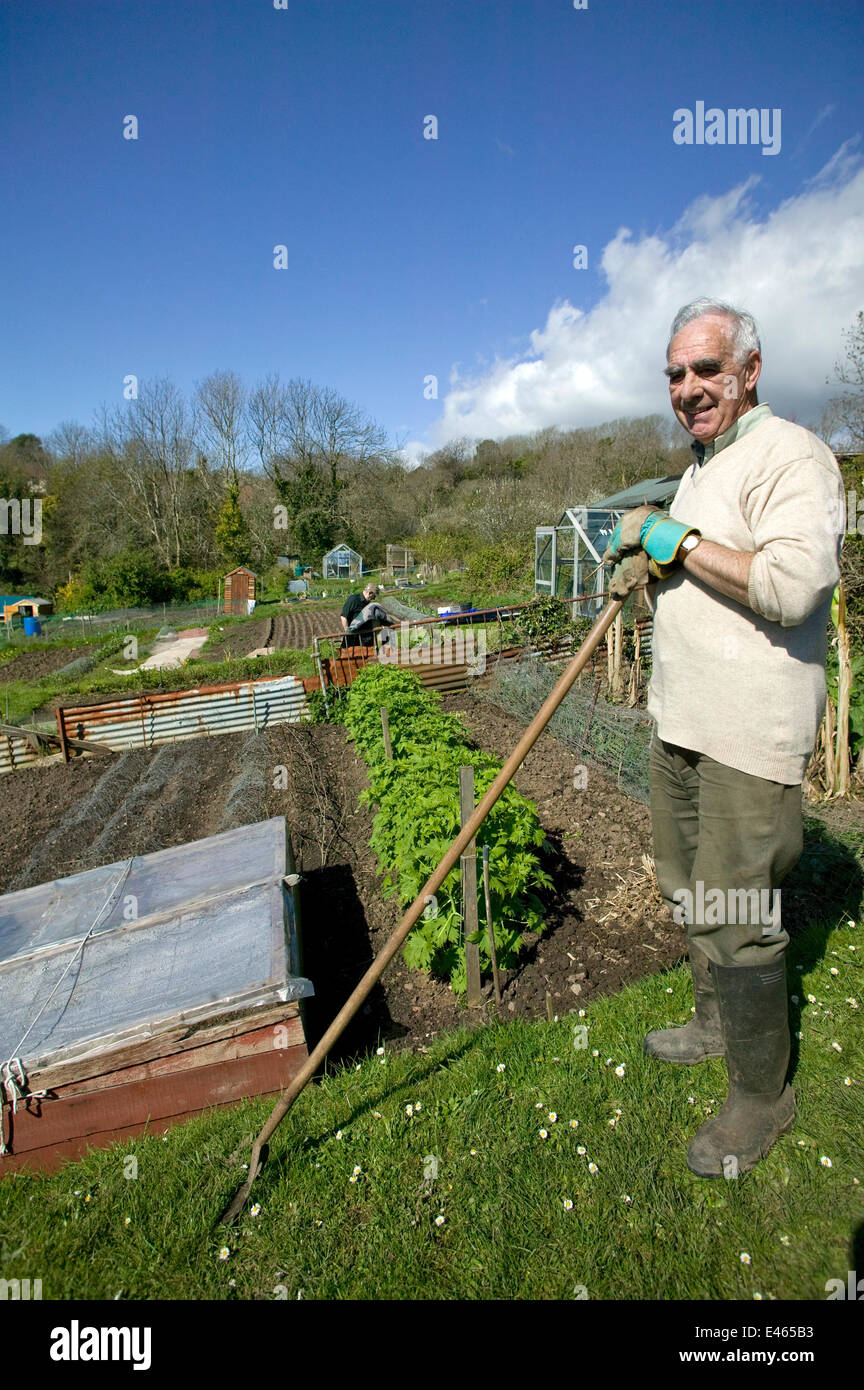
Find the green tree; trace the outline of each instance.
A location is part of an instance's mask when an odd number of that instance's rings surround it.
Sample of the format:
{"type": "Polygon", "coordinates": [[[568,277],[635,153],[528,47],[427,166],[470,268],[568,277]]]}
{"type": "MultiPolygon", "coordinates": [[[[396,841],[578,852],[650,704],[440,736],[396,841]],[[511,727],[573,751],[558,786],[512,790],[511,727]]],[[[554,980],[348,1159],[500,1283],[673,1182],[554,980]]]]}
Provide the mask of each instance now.
{"type": "Polygon", "coordinates": [[[226,563],[232,566],[249,564],[251,556],[251,540],[249,530],[239,502],[239,484],[235,480],[227,484],[223,501],[215,529],[215,541],[220,554],[226,563]]]}

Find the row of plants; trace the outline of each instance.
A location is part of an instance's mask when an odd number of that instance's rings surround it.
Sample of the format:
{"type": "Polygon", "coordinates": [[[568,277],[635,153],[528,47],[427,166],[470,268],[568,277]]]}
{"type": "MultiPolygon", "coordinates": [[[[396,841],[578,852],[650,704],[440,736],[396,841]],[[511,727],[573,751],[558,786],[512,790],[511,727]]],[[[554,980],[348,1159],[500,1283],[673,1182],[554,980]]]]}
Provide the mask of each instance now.
{"type": "MultiPolygon", "coordinates": [[[[478,802],[500,770],[499,761],[471,747],[459,719],[442,711],[438,694],[426,691],[413,672],[377,664],[360,673],[345,697],[343,717],[346,729],[367,766],[370,784],[362,799],[377,807],[370,843],[385,875],[384,896],[396,894],[401,907],[410,905],[460,830],[459,766],[470,765],[475,768],[475,797],[478,802]],[[387,708],[393,759],[385,755],[381,708],[387,708]]],[[[538,890],[551,887],[551,879],[539,863],[538,852],[546,842],[533,804],[508,786],[484,822],[477,843],[490,845],[490,885],[495,944],[499,965],[506,970],[514,965],[526,932],[540,934],[546,925],[538,890]]],[[[466,990],[460,872],[453,869],[407,940],[403,953],[407,964],[448,980],[457,994],[466,990]]],[[[491,967],[481,876],[478,872],[478,934],[467,939],[479,945],[482,970],[491,967]]]]}

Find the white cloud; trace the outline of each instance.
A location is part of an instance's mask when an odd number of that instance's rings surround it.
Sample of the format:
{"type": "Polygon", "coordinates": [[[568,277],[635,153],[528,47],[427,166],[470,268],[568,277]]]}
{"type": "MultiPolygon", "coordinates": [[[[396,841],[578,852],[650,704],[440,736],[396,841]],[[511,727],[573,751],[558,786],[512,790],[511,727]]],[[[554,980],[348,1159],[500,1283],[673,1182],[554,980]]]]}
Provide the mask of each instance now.
{"type": "Polygon", "coordinates": [[[419,465],[432,450],[429,445],[420,441],[411,440],[405,442],[398,451],[401,455],[407,467],[413,468],[419,465]]]}
{"type": "Polygon", "coordinates": [[[639,237],[623,226],[603,250],[602,267],[608,287],[602,299],[586,313],[566,300],[554,304],[543,327],[530,332],[530,350],[522,356],[503,360],[471,377],[452,369],[443,415],[432,431],[433,447],[456,436],[499,437],[557,425],[564,428],[597,424],[616,417],[669,411],[667,393],[661,374],[669,326],[679,306],[703,294],[738,304],[754,314],[760,327],[765,360],[759,394],[777,412],[807,422],[816,420],[834,388],[825,384],[843,350],[842,335],[864,303],[864,169],[854,141],[847,141],[814,179],[770,213],[758,215],[749,196],[759,180],[754,176],[722,196],[697,198],[669,230],[639,237]]]}

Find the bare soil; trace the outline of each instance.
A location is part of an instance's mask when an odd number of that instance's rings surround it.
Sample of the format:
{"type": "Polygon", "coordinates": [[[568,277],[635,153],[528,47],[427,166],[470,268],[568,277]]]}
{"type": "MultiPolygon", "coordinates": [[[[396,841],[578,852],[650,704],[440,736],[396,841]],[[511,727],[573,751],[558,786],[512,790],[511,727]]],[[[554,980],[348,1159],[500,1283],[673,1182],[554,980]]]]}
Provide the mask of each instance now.
{"type": "MultiPolygon", "coordinates": [[[[345,738],[342,726],[281,725],[258,735],[239,734],[192,740],[156,749],[24,768],[3,778],[4,834],[0,839],[0,894],[277,815],[285,815],[302,879],[300,890],[305,968],[317,991],[307,1010],[307,1034],[315,1043],[399,920],[396,898],[384,896],[377,861],[368,846],[374,813],[357,802],[367,783],[365,767],[345,738]]],[[[335,1055],[346,1060],[387,1038],[392,1045],[422,1046],[441,1029],[481,1022],[496,1011],[501,1018],[538,1018],[579,1009],[592,998],[678,962],[687,948],[683,928],[674,924],[645,875],[643,856],[651,852],[649,814],[596,773],[582,790],[573,787],[573,754],[547,733],[542,735],[515,778],[515,787],[534,802],[551,848],[544,861],[556,887],[547,896],[546,929],[504,979],[503,1001],[496,1007],[487,981],[484,1009],[468,1011],[446,984],[407,968],[398,956],[342,1040],[335,1055]]],[[[523,733],[522,725],[476,693],[449,696],[446,706],[460,713],[474,741],[503,760],[523,733]]],[[[793,928],[826,911],[824,884],[784,891],[784,923],[793,928]]]]}
{"type": "Polygon", "coordinates": [[[337,632],[340,628],[338,607],[305,604],[273,609],[269,616],[226,627],[217,642],[210,644],[202,659],[213,661],[242,656],[267,645],[274,649],[290,649],[301,650],[311,648],[314,636],[337,632]]]}
{"type": "Polygon", "coordinates": [[[20,652],[13,661],[0,663],[0,683],[19,680],[34,681],[54,673],[91,650],[87,647],[47,647],[20,652]]]}

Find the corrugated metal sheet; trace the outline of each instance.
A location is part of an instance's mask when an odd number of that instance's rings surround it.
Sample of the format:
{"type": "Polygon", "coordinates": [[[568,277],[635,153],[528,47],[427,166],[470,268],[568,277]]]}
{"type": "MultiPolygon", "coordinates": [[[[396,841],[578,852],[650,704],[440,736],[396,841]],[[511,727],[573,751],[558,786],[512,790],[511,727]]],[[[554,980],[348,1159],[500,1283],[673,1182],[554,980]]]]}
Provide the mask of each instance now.
{"type": "Polygon", "coordinates": [[[10,772],[23,765],[32,763],[38,760],[39,755],[28,740],[24,739],[11,738],[0,734],[0,774],[10,772]]]}
{"type": "Polygon", "coordinates": [[[68,738],[82,738],[115,749],[142,747],[150,748],[162,743],[204,736],[258,729],[285,722],[299,722],[308,716],[307,681],[289,675],[174,692],[153,692],[81,707],[68,707],[57,711],[58,726],[61,720],[68,738]]]}

